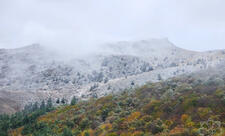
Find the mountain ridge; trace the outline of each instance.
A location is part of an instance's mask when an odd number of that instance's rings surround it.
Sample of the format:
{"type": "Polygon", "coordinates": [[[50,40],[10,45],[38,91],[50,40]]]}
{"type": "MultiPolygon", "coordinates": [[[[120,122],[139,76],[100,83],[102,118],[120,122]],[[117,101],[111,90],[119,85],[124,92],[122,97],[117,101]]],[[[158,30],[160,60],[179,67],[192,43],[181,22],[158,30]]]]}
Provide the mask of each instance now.
{"type": "Polygon", "coordinates": [[[204,52],[195,52],[182,49],[177,47],[167,40],[154,39],[154,40],[130,42],[117,43],[101,45],[101,49],[100,51],[82,58],[64,59],[59,55],[44,48],[40,44],[35,44],[22,48],[9,50],[5,49],[0,51],[0,86],[0,96],[5,96],[5,98],[18,102],[19,109],[22,109],[27,103],[37,101],[51,97],[55,100],[60,97],[60,98],[64,97],[69,100],[74,96],[76,96],[82,99],[87,99],[91,97],[100,97],[113,92],[113,93],[118,92],[127,88],[133,88],[144,84],[147,82],[155,82],[161,80],[180,75],[206,69],[209,67],[213,67],[219,64],[225,60],[225,50],[204,52]]]}

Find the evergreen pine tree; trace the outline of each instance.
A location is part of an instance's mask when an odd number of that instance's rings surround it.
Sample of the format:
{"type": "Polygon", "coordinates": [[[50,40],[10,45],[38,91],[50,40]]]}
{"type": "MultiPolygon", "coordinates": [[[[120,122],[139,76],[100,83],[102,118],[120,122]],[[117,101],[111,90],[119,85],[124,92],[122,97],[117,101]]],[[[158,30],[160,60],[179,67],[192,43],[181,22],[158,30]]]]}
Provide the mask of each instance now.
{"type": "Polygon", "coordinates": [[[41,103],[40,108],[41,110],[45,110],[46,108],[45,102],[44,99],[41,103]]]}
{"type": "Polygon", "coordinates": [[[77,103],[78,99],[74,96],[71,101],[70,105],[75,105],[77,103]]]}
{"type": "Polygon", "coordinates": [[[66,104],[66,99],[64,98],[62,98],[61,102],[62,104],[66,104]]]}
{"type": "Polygon", "coordinates": [[[53,106],[52,99],[50,97],[47,102],[47,111],[50,111],[51,110],[53,106]]]}
{"type": "Polygon", "coordinates": [[[35,104],[33,104],[32,109],[32,111],[34,111],[38,110],[38,102],[35,102],[35,104]]]}
{"type": "Polygon", "coordinates": [[[58,98],[56,102],[58,105],[60,103],[60,99],[58,98]]]}

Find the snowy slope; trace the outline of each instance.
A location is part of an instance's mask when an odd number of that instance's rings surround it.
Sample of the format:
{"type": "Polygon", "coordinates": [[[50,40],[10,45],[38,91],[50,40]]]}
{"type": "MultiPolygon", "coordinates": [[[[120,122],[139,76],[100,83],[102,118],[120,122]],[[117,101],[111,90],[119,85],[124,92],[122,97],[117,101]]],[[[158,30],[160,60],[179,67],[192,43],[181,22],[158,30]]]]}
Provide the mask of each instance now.
{"type": "MultiPolygon", "coordinates": [[[[17,49],[0,49],[0,100],[4,98],[8,100],[17,102],[18,106],[13,105],[6,101],[0,101],[2,103],[7,104],[6,109],[10,107],[16,110],[22,108],[25,104],[50,97],[54,99],[65,97],[70,100],[72,96],[77,96],[83,99],[86,99],[92,97],[99,97],[113,92],[117,92],[128,88],[132,88],[139,85],[142,85],[147,82],[154,82],[172,77],[205,69],[216,66],[225,60],[225,51],[218,51],[200,52],[188,51],[177,47],[166,39],[152,39],[133,42],[121,42],[101,45],[98,47],[102,50],[81,58],[65,59],[37,44],[17,49]]],[[[4,110],[7,111],[14,111],[12,110],[4,110]]]]}

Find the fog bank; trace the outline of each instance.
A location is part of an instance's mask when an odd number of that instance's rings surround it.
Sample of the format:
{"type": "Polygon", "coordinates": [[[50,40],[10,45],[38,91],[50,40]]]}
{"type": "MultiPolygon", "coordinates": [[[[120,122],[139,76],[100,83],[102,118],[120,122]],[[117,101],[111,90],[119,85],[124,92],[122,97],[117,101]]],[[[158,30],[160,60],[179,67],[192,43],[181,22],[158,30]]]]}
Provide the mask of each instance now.
{"type": "Polygon", "coordinates": [[[107,1],[103,0],[68,0],[64,1],[58,0],[6,0],[0,2],[0,48],[16,48],[35,43],[38,43],[48,48],[53,48],[60,51],[68,52],[73,51],[79,54],[79,53],[98,50],[96,45],[118,41],[142,40],[142,39],[167,37],[179,47],[199,51],[225,48],[225,15],[225,0],[181,0],[122,0],[107,1]]]}

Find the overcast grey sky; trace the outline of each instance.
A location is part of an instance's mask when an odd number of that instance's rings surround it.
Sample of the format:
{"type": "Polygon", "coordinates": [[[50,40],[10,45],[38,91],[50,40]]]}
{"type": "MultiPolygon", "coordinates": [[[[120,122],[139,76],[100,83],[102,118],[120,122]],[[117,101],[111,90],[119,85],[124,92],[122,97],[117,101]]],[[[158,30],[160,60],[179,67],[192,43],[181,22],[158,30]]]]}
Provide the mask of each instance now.
{"type": "Polygon", "coordinates": [[[107,42],[125,40],[134,40],[154,38],[162,38],[167,37],[176,45],[183,48],[202,51],[203,50],[220,49],[225,48],[225,0],[0,0],[0,48],[15,48],[35,43],[39,43],[45,46],[53,47],[68,48],[72,47],[81,48],[88,48],[92,47],[96,44],[107,42]]]}

